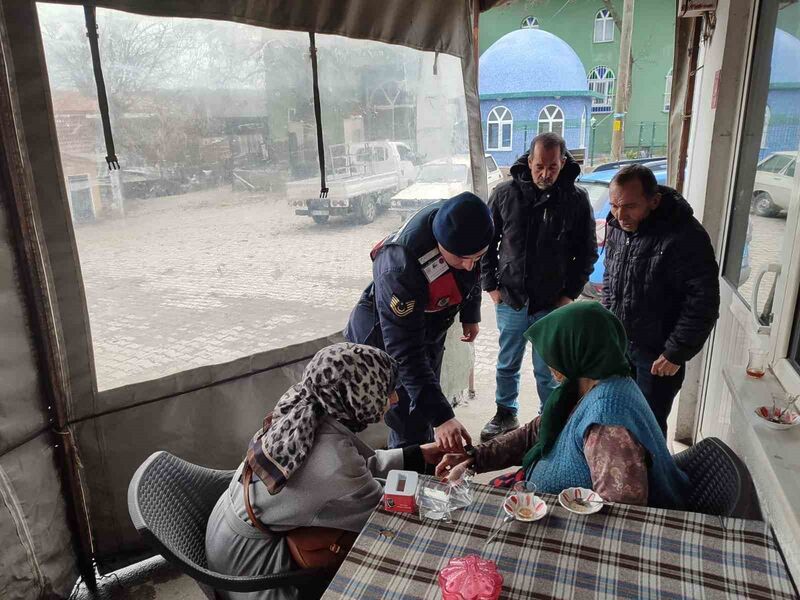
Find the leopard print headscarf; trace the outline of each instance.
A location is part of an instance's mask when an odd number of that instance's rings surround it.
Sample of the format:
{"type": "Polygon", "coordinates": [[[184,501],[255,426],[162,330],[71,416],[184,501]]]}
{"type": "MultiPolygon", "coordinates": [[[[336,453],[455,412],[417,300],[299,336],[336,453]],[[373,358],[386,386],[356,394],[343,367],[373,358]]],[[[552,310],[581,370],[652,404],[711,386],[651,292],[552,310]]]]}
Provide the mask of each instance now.
{"type": "Polygon", "coordinates": [[[247,462],[272,495],[278,493],[285,485],[287,481],[302,465],[312,448],[317,428],[327,413],[356,433],[381,420],[384,414],[388,398],[398,385],[398,364],[385,352],[369,346],[347,343],[341,343],[326,347],[318,352],[308,364],[300,381],[291,388],[281,397],[272,413],[265,417],[263,427],[254,435],[247,453],[247,462]]]}

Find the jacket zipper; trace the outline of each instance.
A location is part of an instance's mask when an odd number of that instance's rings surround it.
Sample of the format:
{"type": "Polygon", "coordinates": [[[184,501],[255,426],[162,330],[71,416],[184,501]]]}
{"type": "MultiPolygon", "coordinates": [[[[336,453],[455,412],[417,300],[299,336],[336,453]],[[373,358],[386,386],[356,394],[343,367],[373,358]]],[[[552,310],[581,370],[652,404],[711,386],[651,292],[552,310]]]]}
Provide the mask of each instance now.
{"type": "MultiPolygon", "coordinates": [[[[623,269],[627,268],[627,261],[630,245],[630,236],[626,234],[625,247],[623,251],[623,255],[621,260],[620,267],[623,269]]],[[[617,298],[620,299],[622,298],[623,285],[623,277],[619,276],[617,284],[617,298]]],[[[621,302],[621,308],[624,307],[624,302],[621,302]]]]}

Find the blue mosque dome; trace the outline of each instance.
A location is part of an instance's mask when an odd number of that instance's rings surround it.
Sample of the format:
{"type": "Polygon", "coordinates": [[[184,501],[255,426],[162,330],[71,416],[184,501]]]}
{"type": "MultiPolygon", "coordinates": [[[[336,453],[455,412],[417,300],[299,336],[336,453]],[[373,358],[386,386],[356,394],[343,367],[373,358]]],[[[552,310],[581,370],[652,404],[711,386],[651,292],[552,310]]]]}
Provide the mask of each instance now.
{"type": "Polygon", "coordinates": [[[479,93],[481,98],[535,95],[560,95],[555,92],[572,92],[568,95],[589,94],[586,71],[579,57],[568,43],[557,36],[539,29],[528,28],[512,31],[495,42],[479,58],[479,93]]]}
{"type": "Polygon", "coordinates": [[[780,29],[776,29],[773,50],[771,60],[771,65],[770,84],[794,84],[800,88],[800,39],[780,29]]]}

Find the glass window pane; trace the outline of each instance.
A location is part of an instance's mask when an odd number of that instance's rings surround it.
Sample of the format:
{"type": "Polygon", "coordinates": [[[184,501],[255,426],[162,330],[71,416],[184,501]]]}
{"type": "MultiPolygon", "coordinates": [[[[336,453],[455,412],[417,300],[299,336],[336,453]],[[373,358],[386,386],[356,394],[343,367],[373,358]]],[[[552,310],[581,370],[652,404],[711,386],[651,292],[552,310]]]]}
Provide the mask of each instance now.
{"type": "Polygon", "coordinates": [[[503,148],[507,148],[511,146],[511,134],[512,128],[510,124],[503,124],[503,148]]]}
{"type": "Polygon", "coordinates": [[[488,126],[488,144],[487,144],[490,149],[498,149],[498,136],[499,128],[498,124],[494,123],[490,123],[488,126]]]}
{"type": "Polygon", "coordinates": [[[341,331],[354,304],[371,277],[370,247],[401,225],[401,215],[391,210],[392,198],[415,181],[419,166],[407,159],[409,151],[426,163],[449,160],[469,172],[465,103],[460,60],[449,55],[435,55],[392,45],[317,35],[328,200],[321,200],[308,34],[198,19],[167,19],[97,8],[101,55],[121,171],[108,172],[82,7],[39,4],[39,11],[63,169],[67,181],[88,308],[99,389],[106,389],[226,361],[341,331]]]}
{"type": "Polygon", "coordinates": [[[594,42],[602,42],[604,38],[604,26],[602,20],[595,20],[594,27],[594,42]]]}
{"type": "MultiPolygon", "coordinates": [[[[785,102],[786,91],[776,84],[786,75],[782,72],[770,70],[770,65],[782,64],[790,56],[797,61],[800,44],[800,32],[797,7],[786,6],[779,11],[777,27],[766,36],[760,33],[757,39],[757,60],[761,64],[755,64],[745,120],[745,131],[754,133],[745,138],[752,141],[742,149],[739,168],[737,172],[733,214],[723,272],[726,279],[733,283],[744,301],[750,305],[756,274],[769,263],[781,263],[786,226],[786,213],[792,200],[798,193],[798,184],[785,168],[795,160],[800,144],[800,101],[785,102]],[[771,56],[764,52],[758,53],[759,45],[771,42],[773,46],[771,56]],[[762,140],[769,140],[771,147],[761,148],[762,140]]],[[[777,279],[769,272],[758,290],[759,305],[755,308],[765,324],[771,320],[773,291],[777,279]]]]}

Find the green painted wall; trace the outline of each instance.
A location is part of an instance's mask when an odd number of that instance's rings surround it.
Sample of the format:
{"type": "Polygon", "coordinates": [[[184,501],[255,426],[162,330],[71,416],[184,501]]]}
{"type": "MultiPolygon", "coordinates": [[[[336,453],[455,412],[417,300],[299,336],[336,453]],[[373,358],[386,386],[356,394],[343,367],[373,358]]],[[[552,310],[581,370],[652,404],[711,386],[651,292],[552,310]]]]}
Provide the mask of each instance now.
{"type": "MultiPolygon", "coordinates": [[[[634,34],[632,44],[634,63],[631,101],[625,129],[626,147],[634,151],[639,143],[639,124],[643,123],[643,145],[649,145],[655,122],[655,145],[666,145],[667,113],[663,111],[664,105],[665,77],[672,66],[675,22],[675,3],[669,0],[636,0],[634,11],[634,34]]],[[[587,73],[594,67],[604,65],[618,73],[620,32],[615,27],[614,42],[593,43],[594,17],[604,7],[603,2],[592,0],[518,0],[508,5],[498,7],[482,14],[480,24],[480,49],[481,53],[506,33],[519,28],[523,19],[528,16],[537,17],[541,29],[559,36],[572,46],[582,61],[587,73]]],[[[596,155],[610,154],[611,126],[612,117],[607,113],[597,113],[593,115],[598,121],[594,151],[596,155]]],[[[613,0],[613,6],[622,14],[622,0],[613,0]]]]}

